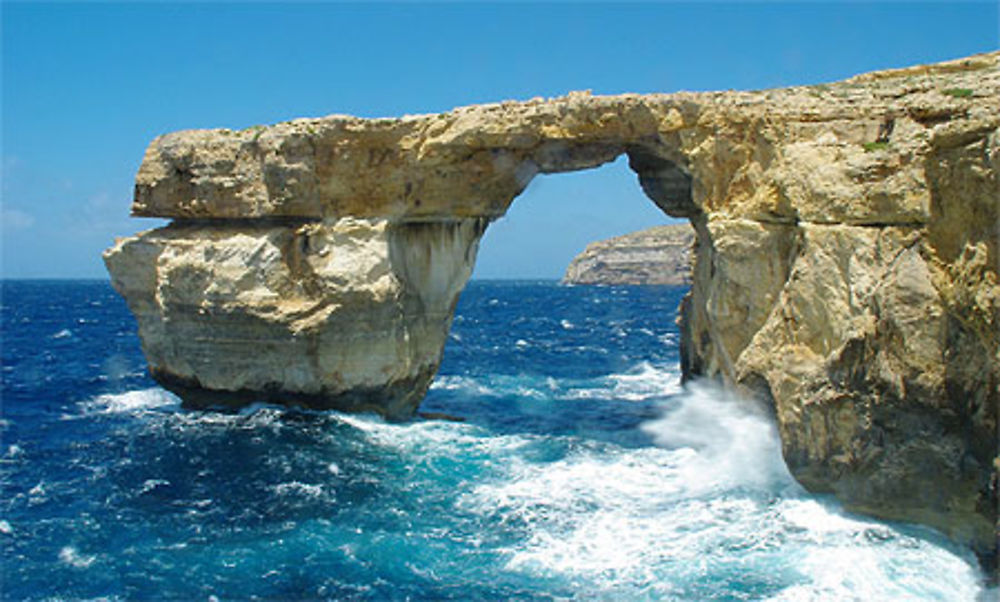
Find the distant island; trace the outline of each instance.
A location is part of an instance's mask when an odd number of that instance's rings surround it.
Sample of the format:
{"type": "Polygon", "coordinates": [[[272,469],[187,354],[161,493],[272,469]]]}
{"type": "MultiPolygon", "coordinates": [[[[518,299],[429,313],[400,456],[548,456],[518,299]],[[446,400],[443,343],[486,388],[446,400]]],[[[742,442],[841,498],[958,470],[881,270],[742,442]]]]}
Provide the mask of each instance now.
{"type": "Polygon", "coordinates": [[[654,227],[612,238],[591,243],[571,261],[561,282],[567,284],[634,285],[691,285],[691,249],[694,239],[694,231],[688,223],[654,227]]]}

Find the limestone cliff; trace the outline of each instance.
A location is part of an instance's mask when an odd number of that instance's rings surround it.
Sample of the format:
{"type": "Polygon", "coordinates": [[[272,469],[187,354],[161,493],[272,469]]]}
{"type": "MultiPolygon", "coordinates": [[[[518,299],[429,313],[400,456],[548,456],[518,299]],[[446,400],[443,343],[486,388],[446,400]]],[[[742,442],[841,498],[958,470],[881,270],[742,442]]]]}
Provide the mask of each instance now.
{"type": "Polygon", "coordinates": [[[114,283],[135,312],[152,373],[165,385],[202,402],[256,397],[352,409],[373,408],[395,417],[413,413],[438,364],[455,299],[467,278],[484,225],[500,215],[536,174],[588,169],[626,153],[645,193],[668,215],[689,218],[697,234],[692,289],[682,308],[683,367],[686,377],[716,377],[765,401],[777,416],[785,457],[794,475],[812,490],[832,491],[851,508],[882,516],[932,524],[995,560],[997,417],[1000,394],[1000,286],[998,282],[998,173],[1000,169],[1000,53],[991,53],[945,63],[869,74],[826,85],[759,91],[596,97],[580,92],[562,98],[466,107],[438,115],[369,120],[343,116],[296,120],[267,127],[179,132],[153,140],[137,175],[133,214],[174,218],[174,225],[121,241],[105,255],[114,283]]]}
{"type": "Polygon", "coordinates": [[[377,411],[393,417],[409,416],[422,398],[438,366],[457,296],[469,277],[484,224],[476,219],[428,223],[390,223],[386,220],[345,218],[284,226],[266,221],[205,223],[182,222],[119,241],[105,256],[116,289],[124,296],[138,321],[140,338],[153,376],[192,406],[237,405],[259,399],[314,407],[377,411]]]}
{"type": "Polygon", "coordinates": [[[561,282],[569,284],[639,285],[689,285],[691,281],[691,250],[694,240],[694,232],[688,224],[659,226],[588,244],[584,251],[572,259],[561,282]]]}

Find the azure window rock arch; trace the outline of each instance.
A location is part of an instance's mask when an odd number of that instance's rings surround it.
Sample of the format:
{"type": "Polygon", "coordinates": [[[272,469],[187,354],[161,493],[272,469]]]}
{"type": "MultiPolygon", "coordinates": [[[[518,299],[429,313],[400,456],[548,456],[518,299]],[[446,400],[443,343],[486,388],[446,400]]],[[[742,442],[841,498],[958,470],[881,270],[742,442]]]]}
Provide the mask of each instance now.
{"type": "Polygon", "coordinates": [[[1000,379],[1000,301],[996,231],[981,225],[1000,221],[995,193],[1000,172],[1000,53],[989,53],[946,63],[867,74],[829,85],[766,91],[605,96],[576,93],[563,98],[465,107],[441,114],[375,120],[336,116],[245,129],[177,132],[152,141],[137,176],[133,215],[171,218],[172,225],[118,241],[104,256],[114,284],[134,313],[153,377],[189,398],[241,400],[252,397],[406,417],[415,409],[437,367],[456,297],[471,273],[479,237],[537,174],[592,168],[626,152],[646,194],[669,214],[690,219],[698,236],[692,290],[683,308],[684,372],[715,378],[764,398],[775,410],[786,460],[793,474],[810,489],[832,491],[856,510],[929,524],[972,546],[996,566],[998,383],[1000,379]],[[951,89],[973,90],[969,95],[948,95],[951,89]]]}

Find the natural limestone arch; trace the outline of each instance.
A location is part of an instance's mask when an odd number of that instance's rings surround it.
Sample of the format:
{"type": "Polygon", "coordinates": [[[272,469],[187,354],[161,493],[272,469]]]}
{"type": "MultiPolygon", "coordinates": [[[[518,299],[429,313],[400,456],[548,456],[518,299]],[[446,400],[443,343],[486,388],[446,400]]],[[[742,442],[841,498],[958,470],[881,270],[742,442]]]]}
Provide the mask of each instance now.
{"type": "Polygon", "coordinates": [[[835,492],[850,508],[881,516],[928,523],[973,546],[988,563],[996,560],[998,410],[1000,396],[1000,287],[997,279],[1000,231],[1000,55],[993,53],[936,65],[863,75],[835,84],[768,91],[601,97],[586,94],[461,108],[444,114],[373,120],[337,116],[245,129],[170,133],[152,142],[137,176],[133,215],[172,218],[172,225],[118,241],[105,255],[113,283],[137,318],[144,351],[156,380],[190,399],[214,400],[255,398],[406,416],[416,408],[437,368],[457,296],[471,273],[478,239],[535,175],[596,167],[626,153],[645,193],[669,215],[689,218],[697,234],[692,290],[682,309],[683,373],[711,377],[758,396],[773,407],[790,471],[809,489],[835,492]]]}
{"type": "MultiPolygon", "coordinates": [[[[438,367],[455,302],[472,269],[479,240],[489,223],[501,216],[536,175],[590,169],[627,155],[643,189],[664,212],[681,218],[702,215],[692,198],[692,175],[678,135],[659,133],[658,107],[639,96],[599,99],[573,94],[566,99],[465,108],[444,115],[373,121],[344,117],[294,121],[266,128],[185,132],[160,137],[150,147],[137,178],[133,214],[174,218],[171,226],[124,243],[106,256],[117,286],[133,304],[153,376],[194,406],[261,399],[351,410],[372,409],[395,419],[412,416],[438,367]],[[240,341],[260,340],[250,361],[233,344],[240,341]],[[145,271],[117,278],[118,272],[145,271]],[[127,290],[136,281],[144,290],[127,290]]],[[[666,103],[679,127],[683,119],[673,103],[666,103]]]]}

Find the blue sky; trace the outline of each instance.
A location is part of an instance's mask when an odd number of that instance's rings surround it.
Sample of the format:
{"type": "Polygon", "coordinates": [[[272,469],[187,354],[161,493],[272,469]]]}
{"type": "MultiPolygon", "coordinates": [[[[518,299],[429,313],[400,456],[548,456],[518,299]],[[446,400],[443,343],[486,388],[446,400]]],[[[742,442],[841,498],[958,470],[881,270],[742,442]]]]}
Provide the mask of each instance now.
{"type": "MultiPolygon", "coordinates": [[[[147,144],[157,135],[174,130],[207,127],[239,127],[335,113],[378,116],[444,111],[464,104],[557,95],[582,88],[603,94],[763,88],[837,80],[863,71],[943,60],[998,48],[998,3],[820,3],[406,4],[49,4],[4,2],[2,10],[2,276],[106,278],[99,254],[114,238],[165,223],[128,217],[132,180],[147,144]]],[[[559,277],[569,259],[589,241],[668,221],[644,196],[622,160],[597,170],[536,178],[504,219],[490,227],[481,248],[477,277],[559,277]]]]}

